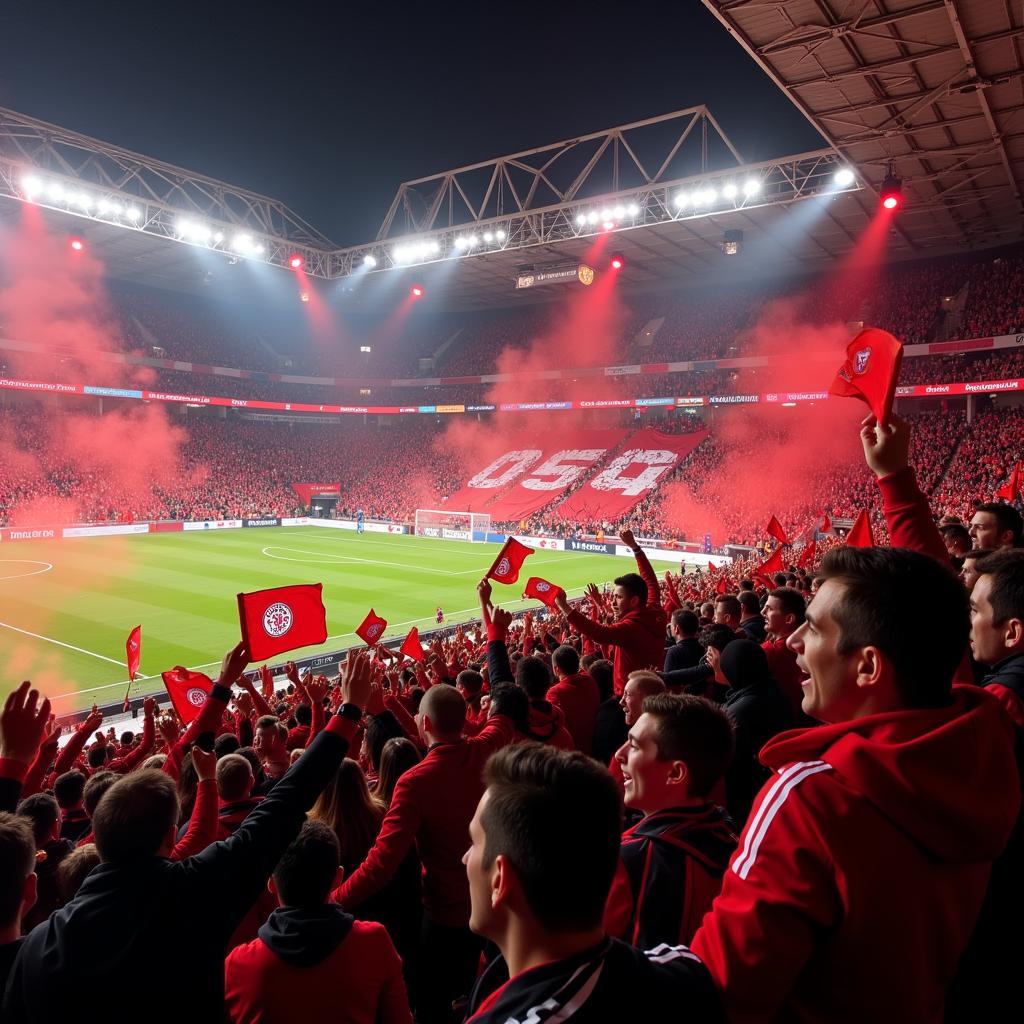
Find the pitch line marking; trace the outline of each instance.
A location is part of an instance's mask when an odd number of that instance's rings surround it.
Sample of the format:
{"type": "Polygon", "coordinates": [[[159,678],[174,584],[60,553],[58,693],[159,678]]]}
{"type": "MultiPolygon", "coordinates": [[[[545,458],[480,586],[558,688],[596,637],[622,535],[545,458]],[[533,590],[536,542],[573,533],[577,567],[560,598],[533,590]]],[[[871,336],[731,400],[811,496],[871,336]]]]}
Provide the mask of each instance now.
{"type": "MultiPolygon", "coordinates": [[[[5,622],[0,622],[0,626],[22,634],[31,637],[106,661],[119,666],[124,663],[113,658],[33,632],[24,629],[5,622]]],[[[136,678],[154,678],[142,673],[138,673],[136,678]]],[[[118,685],[126,685],[128,681],[124,683],[118,685]]],[[[80,690],[79,692],[92,692],[80,690]]]]}
{"type": "Polygon", "coordinates": [[[0,576],[0,581],[25,578],[50,571],[54,568],[53,564],[40,560],[18,559],[0,559],[0,563],[13,563],[32,564],[44,566],[44,568],[29,572],[3,576],[0,576]]]}

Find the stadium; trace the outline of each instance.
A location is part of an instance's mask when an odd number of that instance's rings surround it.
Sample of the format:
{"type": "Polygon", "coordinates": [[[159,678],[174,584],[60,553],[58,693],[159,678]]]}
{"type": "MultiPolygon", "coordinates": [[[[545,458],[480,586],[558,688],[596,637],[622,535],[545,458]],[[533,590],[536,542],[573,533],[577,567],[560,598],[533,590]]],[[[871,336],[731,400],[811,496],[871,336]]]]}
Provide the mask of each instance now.
{"type": "MultiPolygon", "coordinates": [[[[52,1020],[69,1005],[43,992],[40,951],[58,943],[64,982],[117,977],[159,949],[155,935],[188,936],[179,908],[144,910],[137,948],[112,944],[112,975],[59,922],[129,907],[103,888],[160,818],[158,789],[177,794],[155,858],[182,908],[215,863],[237,876],[203,943],[204,969],[180,984],[203,1018],[266,1022],[334,1013],[343,984],[358,993],[339,1020],[639,1020],[685,1000],[709,1020],[975,1020],[1005,999],[996,923],[1020,908],[1020,791],[1013,730],[1024,726],[1024,19],[1014,5],[979,0],[708,0],[679,15],[693,66],[677,91],[644,86],[675,43],[637,43],[635,92],[598,87],[584,114],[530,79],[532,118],[485,118],[487,99],[452,84],[407,81],[401,61],[339,120],[352,134],[330,142],[315,88],[293,97],[294,124],[225,55],[233,127],[182,138],[189,85],[167,103],[167,143],[148,156],[123,140],[158,138],[161,105],[106,137],[82,111],[98,82],[65,106],[25,87],[0,91],[0,907],[3,1020],[52,1020]],[[17,844],[29,823],[50,867],[18,874],[17,844]],[[270,151],[293,141],[281,199],[249,186],[285,162],[270,151]],[[439,120],[433,133],[398,108],[420,87],[439,120]],[[892,929],[904,969],[871,958],[870,936],[892,929]],[[319,895],[297,892],[325,857],[344,870],[319,895]],[[267,168],[245,166],[245,124],[266,154],[267,168]],[[325,945],[311,961],[266,928],[325,945]],[[301,913],[332,914],[330,942],[301,913]]],[[[280,31],[312,49],[292,74],[319,75],[313,27],[280,31]]],[[[591,67],[581,35],[561,89],[591,67]]],[[[346,46],[365,49],[377,33],[353,22],[346,46]]]]}

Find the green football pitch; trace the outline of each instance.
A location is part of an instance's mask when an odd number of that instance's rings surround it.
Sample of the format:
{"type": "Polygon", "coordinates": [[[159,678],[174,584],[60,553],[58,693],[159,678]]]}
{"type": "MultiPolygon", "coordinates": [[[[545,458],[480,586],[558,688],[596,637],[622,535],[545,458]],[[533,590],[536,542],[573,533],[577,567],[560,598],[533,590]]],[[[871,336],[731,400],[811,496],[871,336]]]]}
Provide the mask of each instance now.
{"type": "MultiPolygon", "coordinates": [[[[132,686],[132,697],[163,690],[158,673],[178,665],[211,673],[239,638],[236,593],[296,583],[323,583],[329,636],[326,645],[294,652],[290,657],[341,650],[359,643],[353,632],[371,607],[389,622],[384,638],[403,637],[410,627],[434,628],[437,605],[444,609],[446,624],[473,620],[477,615],[476,583],[492,563],[499,545],[368,534],[314,527],[282,527],[9,543],[0,550],[0,664],[5,665],[0,690],[4,694],[23,679],[30,679],[54,700],[57,713],[69,713],[93,704],[119,704],[126,691],[125,642],[132,627],[142,623],[141,675],[132,686]]],[[[630,569],[626,558],[537,550],[526,562],[517,586],[494,585],[494,603],[514,609],[541,605],[521,600],[522,586],[530,575],[542,576],[578,596],[588,582],[602,583],[630,569]]]]}

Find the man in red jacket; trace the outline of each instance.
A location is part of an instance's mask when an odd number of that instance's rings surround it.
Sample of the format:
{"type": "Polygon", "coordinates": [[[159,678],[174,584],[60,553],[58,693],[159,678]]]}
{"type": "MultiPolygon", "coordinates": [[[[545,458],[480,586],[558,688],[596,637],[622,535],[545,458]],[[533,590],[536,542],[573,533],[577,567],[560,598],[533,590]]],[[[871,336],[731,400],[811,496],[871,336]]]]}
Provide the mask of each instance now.
{"type": "Polygon", "coordinates": [[[761,646],[765,652],[771,674],[799,718],[803,696],[802,684],[803,674],[797,663],[795,652],[788,645],[787,640],[804,622],[806,607],[803,594],[795,588],[784,587],[771,590],[765,606],[764,613],[769,636],[761,646]]]}
{"type": "Polygon", "coordinates": [[[788,640],[808,678],[804,684],[803,710],[823,725],[779,734],[761,750],[761,761],[776,772],[759,793],[718,897],[693,942],[724,996],[731,1022],[783,1019],[807,1021],[942,1021],[946,993],[981,908],[992,865],[1010,837],[1020,806],[1012,726],[994,698],[978,689],[951,686],[969,631],[966,593],[948,567],[919,552],[897,549],[840,547],[826,554],[820,573],[824,580],[801,627],[788,640]]]}
{"type": "Polygon", "coordinates": [[[412,1024],[402,976],[401,962],[386,929],[378,923],[357,921],[336,904],[327,902],[328,893],[341,871],[339,843],[332,829],[320,822],[307,822],[275,867],[269,887],[280,905],[260,928],[257,940],[234,948],[225,961],[225,1004],[229,1019],[236,1024],[289,1024],[298,1017],[312,1022],[342,1019],[351,1024],[412,1024]]]}
{"type": "Polygon", "coordinates": [[[483,767],[491,753],[515,739],[514,721],[501,713],[501,688],[491,694],[491,717],[483,730],[469,739],[463,735],[466,712],[465,700],[454,686],[436,683],[425,693],[415,720],[428,754],[400,777],[375,843],[361,866],[330,897],[343,906],[357,906],[382,889],[393,877],[415,843],[423,869],[424,932],[412,997],[418,1018],[431,1024],[450,1020],[452,1002],[468,993],[479,957],[480,944],[469,930],[470,894],[462,862],[469,823],[484,789],[483,767]]]}
{"type": "Polygon", "coordinates": [[[572,647],[564,644],[555,649],[552,655],[552,666],[557,682],[547,691],[547,700],[561,709],[565,716],[565,725],[572,737],[575,748],[589,756],[592,752],[594,728],[600,700],[596,682],[588,674],[580,672],[579,653],[572,647]]]}
{"type": "Polygon", "coordinates": [[[658,581],[647,557],[629,530],[624,530],[620,536],[622,543],[633,551],[640,574],[630,573],[616,579],[612,600],[617,620],[609,625],[596,622],[569,606],[563,593],[556,598],[556,606],[566,617],[571,628],[598,643],[614,645],[614,686],[616,695],[621,695],[629,675],[634,670],[660,668],[664,660],[667,617],[660,603],[660,593],[658,581]]]}

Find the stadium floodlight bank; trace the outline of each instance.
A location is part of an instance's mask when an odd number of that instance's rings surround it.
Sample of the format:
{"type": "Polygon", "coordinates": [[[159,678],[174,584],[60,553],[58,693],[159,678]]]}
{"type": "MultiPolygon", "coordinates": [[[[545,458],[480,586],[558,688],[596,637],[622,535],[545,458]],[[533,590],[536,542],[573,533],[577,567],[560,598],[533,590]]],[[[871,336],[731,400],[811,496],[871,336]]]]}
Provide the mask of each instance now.
{"type": "Polygon", "coordinates": [[[491,517],[489,513],[457,512],[443,510],[417,509],[415,512],[414,535],[449,540],[484,542],[487,538],[491,525],[491,517]]]}

